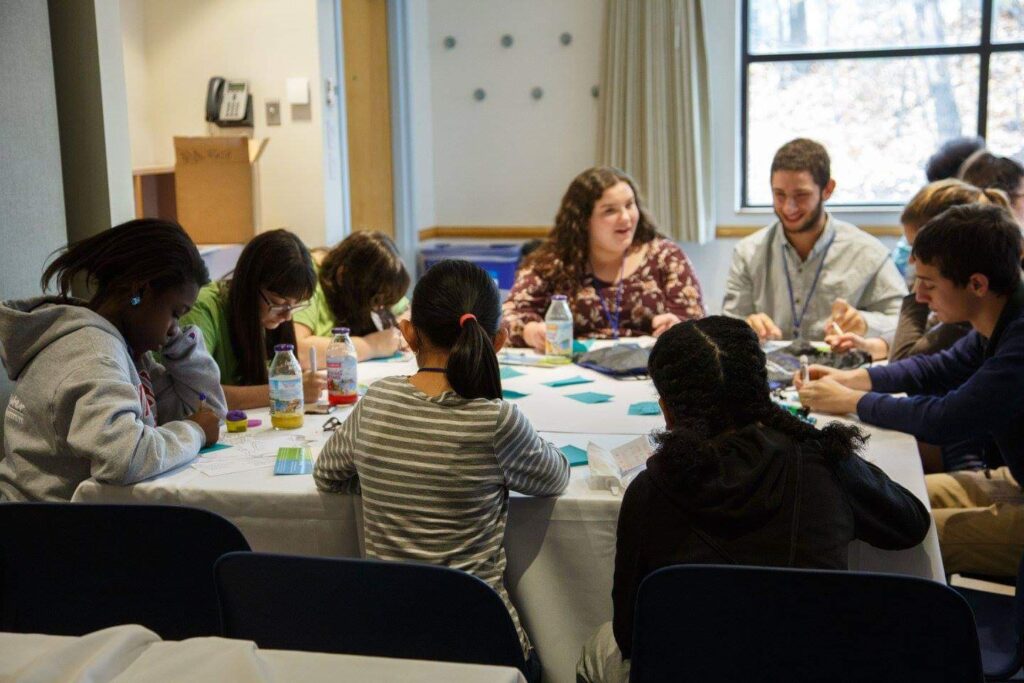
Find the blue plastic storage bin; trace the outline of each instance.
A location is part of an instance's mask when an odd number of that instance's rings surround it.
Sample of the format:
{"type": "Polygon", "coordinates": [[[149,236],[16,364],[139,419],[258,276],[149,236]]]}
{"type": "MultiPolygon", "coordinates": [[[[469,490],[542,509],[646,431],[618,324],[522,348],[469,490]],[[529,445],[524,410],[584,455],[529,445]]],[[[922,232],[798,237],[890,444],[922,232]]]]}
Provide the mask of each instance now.
{"type": "Polygon", "coordinates": [[[420,274],[424,272],[437,262],[446,259],[458,259],[470,261],[480,266],[489,273],[503,293],[507,293],[513,285],[521,248],[519,244],[472,244],[440,243],[420,248],[420,274]]]}

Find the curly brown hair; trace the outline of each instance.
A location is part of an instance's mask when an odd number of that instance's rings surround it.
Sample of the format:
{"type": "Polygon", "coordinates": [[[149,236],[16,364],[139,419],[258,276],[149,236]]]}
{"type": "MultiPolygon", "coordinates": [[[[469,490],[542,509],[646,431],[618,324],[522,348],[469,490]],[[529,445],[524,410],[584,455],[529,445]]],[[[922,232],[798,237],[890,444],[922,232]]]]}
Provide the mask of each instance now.
{"type": "Polygon", "coordinates": [[[546,241],[524,259],[524,265],[532,266],[538,275],[552,284],[555,292],[573,295],[577,291],[584,276],[588,272],[589,250],[589,223],[595,206],[606,190],[622,182],[628,183],[633,192],[639,214],[639,221],[633,237],[633,248],[651,241],[659,236],[657,226],[643,206],[642,198],[634,180],[627,173],[612,167],[603,166],[587,169],[575,177],[563,197],[553,228],[546,241]]]}
{"type": "Polygon", "coordinates": [[[378,310],[385,318],[385,326],[392,326],[394,321],[387,309],[399,302],[409,288],[410,278],[393,241],[382,232],[354,232],[329,251],[322,261],[319,273],[319,282],[337,325],[349,327],[353,336],[364,336],[377,330],[370,313],[378,310]],[[343,284],[338,284],[338,268],[342,269],[343,284]]]}

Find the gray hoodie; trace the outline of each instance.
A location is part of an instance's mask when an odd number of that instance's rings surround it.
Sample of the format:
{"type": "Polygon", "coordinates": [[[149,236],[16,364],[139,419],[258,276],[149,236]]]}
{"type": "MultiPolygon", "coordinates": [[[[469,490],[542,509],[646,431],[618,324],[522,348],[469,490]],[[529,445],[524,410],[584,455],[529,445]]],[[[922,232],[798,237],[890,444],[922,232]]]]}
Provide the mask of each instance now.
{"type": "Polygon", "coordinates": [[[162,366],[146,354],[140,368],[149,374],[155,399],[155,417],[147,399],[140,376],[121,334],[109,321],[87,308],[83,302],[45,297],[0,303],[0,358],[14,386],[4,417],[3,446],[0,462],[0,501],[69,501],[80,482],[92,477],[101,482],[126,485],[141,481],[193,460],[205,441],[200,425],[183,419],[197,408],[199,392],[205,392],[210,408],[223,417],[226,403],[219,382],[219,368],[205,349],[199,329],[188,327],[165,345],[162,366]]]}

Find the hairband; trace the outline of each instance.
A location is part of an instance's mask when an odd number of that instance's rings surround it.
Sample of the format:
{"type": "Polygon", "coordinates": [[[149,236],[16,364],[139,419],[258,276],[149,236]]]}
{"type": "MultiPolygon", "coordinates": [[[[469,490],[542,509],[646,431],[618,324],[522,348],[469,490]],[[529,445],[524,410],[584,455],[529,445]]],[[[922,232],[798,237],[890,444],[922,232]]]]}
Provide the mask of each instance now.
{"type": "Polygon", "coordinates": [[[471,313],[465,313],[460,317],[459,322],[460,328],[464,326],[466,321],[470,319],[475,320],[477,319],[475,315],[471,313]]]}

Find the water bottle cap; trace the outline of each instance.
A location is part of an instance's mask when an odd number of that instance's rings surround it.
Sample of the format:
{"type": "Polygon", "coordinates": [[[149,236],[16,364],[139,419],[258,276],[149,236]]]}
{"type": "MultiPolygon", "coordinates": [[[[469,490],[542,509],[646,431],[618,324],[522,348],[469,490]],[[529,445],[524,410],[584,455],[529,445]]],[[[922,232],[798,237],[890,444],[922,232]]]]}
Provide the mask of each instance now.
{"type": "Polygon", "coordinates": [[[346,335],[350,334],[350,328],[346,327],[335,327],[331,330],[333,334],[337,335],[341,334],[346,335]]]}
{"type": "Polygon", "coordinates": [[[563,301],[567,300],[567,295],[557,294],[552,296],[552,300],[555,301],[563,301]]]}
{"type": "Polygon", "coordinates": [[[290,344],[279,344],[274,347],[275,352],[292,351],[294,350],[294,345],[290,344]]]}

